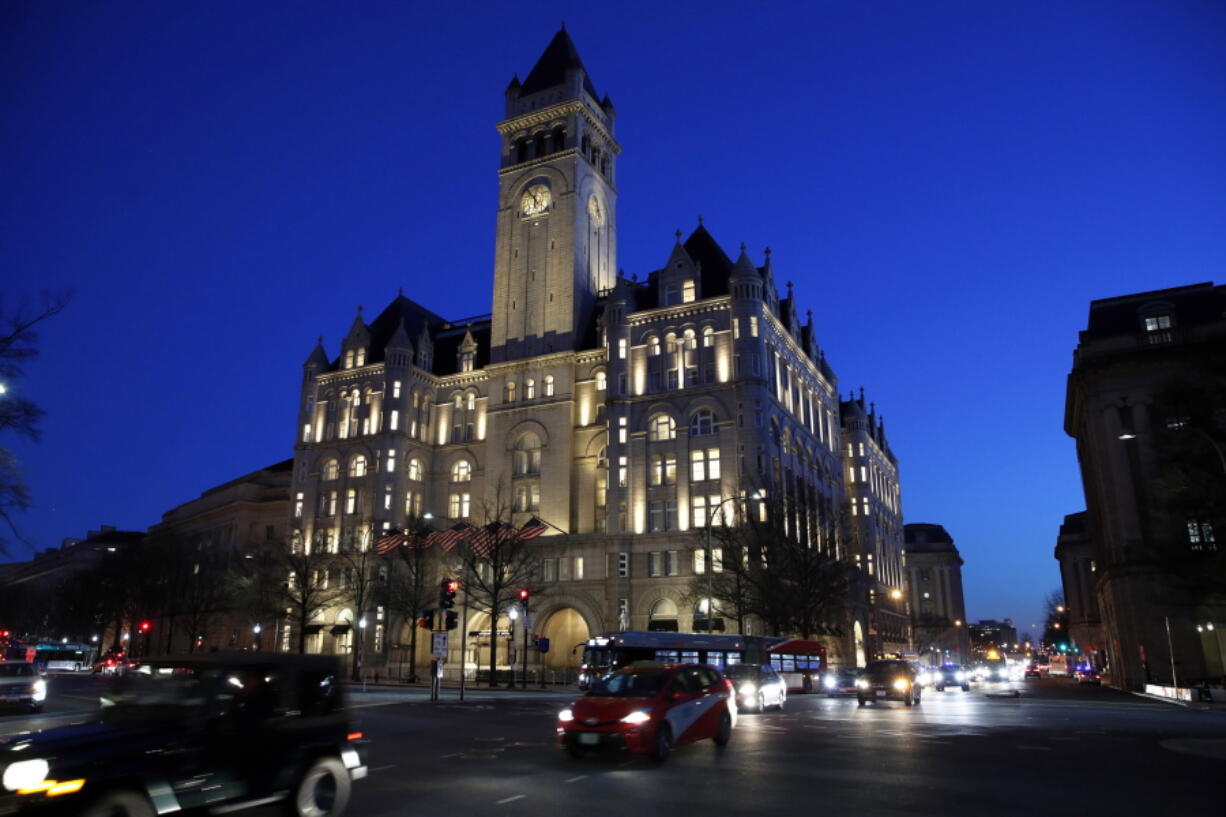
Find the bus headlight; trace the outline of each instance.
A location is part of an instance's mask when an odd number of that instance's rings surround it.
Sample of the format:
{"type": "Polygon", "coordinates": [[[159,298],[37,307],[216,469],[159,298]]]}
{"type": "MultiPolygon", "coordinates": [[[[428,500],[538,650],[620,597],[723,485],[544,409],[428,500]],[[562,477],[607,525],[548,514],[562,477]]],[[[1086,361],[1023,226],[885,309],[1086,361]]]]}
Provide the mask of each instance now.
{"type": "Polygon", "coordinates": [[[905,691],[909,688],[910,684],[908,680],[900,678],[893,681],[893,688],[897,691],[905,691]]]}
{"type": "Polygon", "coordinates": [[[568,722],[573,721],[574,717],[573,712],[570,708],[565,708],[559,712],[558,719],[562,722],[568,722]]]}
{"type": "Polygon", "coordinates": [[[650,716],[648,712],[640,710],[632,712],[621,719],[621,722],[630,725],[640,725],[650,720],[650,716]]]}

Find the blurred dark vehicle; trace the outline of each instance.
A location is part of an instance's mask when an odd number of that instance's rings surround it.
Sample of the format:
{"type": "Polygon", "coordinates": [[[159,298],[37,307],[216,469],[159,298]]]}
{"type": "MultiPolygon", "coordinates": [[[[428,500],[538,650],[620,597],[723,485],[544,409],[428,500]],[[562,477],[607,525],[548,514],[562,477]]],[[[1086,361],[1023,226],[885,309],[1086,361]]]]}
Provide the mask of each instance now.
{"type": "Polygon", "coordinates": [[[30,663],[22,660],[0,661],[0,708],[10,708],[21,707],[33,713],[41,710],[46,699],[47,689],[46,682],[30,663]]]}
{"type": "Polygon", "coordinates": [[[921,702],[922,688],[918,681],[917,671],[913,665],[903,660],[870,661],[857,679],[857,697],[859,706],[864,707],[869,701],[879,701],[894,700],[901,701],[910,706],[921,702]]]}
{"type": "Polygon", "coordinates": [[[826,673],[822,681],[822,689],[827,696],[853,696],[857,694],[857,687],[856,682],[862,669],[853,667],[840,669],[826,673]]]}
{"type": "Polygon", "coordinates": [[[116,678],[104,695],[98,720],[0,739],[0,814],[69,815],[76,817],[142,817],[197,809],[220,814],[280,802],[290,816],[334,817],[345,812],[352,781],[366,777],[365,746],[344,705],[341,667],[335,657],[242,653],[148,660],[134,672],[116,678]]]}
{"type": "Polygon", "coordinates": [[[1079,685],[1088,684],[1101,686],[1101,676],[1098,672],[1091,668],[1082,666],[1076,669],[1074,674],[1076,680],[1079,685]]]}
{"type": "Polygon", "coordinates": [[[947,664],[934,671],[934,684],[936,691],[943,692],[948,686],[959,687],[965,692],[970,691],[971,674],[958,665],[947,664]]]}

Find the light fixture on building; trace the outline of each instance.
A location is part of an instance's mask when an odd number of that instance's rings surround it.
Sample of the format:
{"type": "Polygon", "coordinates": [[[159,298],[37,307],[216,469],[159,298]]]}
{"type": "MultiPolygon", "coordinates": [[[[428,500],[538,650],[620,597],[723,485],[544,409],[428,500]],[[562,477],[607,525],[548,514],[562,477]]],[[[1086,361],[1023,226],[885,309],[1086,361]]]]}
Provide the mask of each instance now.
{"type": "Polygon", "coordinates": [[[1135,439],[1137,435],[1134,427],[1132,413],[1132,408],[1126,404],[1123,404],[1117,407],[1119,415],[1120,429],[1118,437],[1121,440],[1128,440],[1135,439]]]}

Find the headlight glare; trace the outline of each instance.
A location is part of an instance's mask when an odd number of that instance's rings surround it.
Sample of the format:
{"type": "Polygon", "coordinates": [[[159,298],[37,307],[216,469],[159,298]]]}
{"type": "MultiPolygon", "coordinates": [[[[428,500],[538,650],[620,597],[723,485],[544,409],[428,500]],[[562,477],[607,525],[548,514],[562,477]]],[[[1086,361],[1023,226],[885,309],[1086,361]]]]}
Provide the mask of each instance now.
{"type": "Polygon", "coordinates": [[[855,681],[857,689],[867,689],[869,686],[868,680],[860,678],[855,681]]]}
{"type": "Polygon", "coordinates": [[[562,722],[571,722],[574,718],[573,711],[569,708],[565,708],[559,712],[558,719],[562,722]]]}
{"type": "Polygon", "coordinates": [[[632,725],[639,725],[650,720],[650,715],[645,711],[640,710],[631,713],[622,718],[620,722],[632,725]]]}
{"type": "Polygon", "coordinates": [[[826,688],[831,689],[836,687],[837,683],[836,679],[832,676],[829,675],[825,677],[823,684],[826,688]]]}
{"type": "Polygon", "coordinates": [[[893,683],[893,688],[898,691],[906,691],[910,685],[909,681],[903,678],[898,678],[893,683]]]}
{"type": "Polygon", "coordinates": [[[49,763],[44,759],[36,758],[34,759],[22,760],[11,764],[4,770],[2,783],[5,789],[12,791],[31,788],[40,784],[45,780],[49,770],[49,763]]]}
{"type": "Polygon", "coordinates": [[[756,687],[753,683],[745,682],[739,688],[739,694],[746,697],[755,695],[757,691],[756,687]]]}
{"type": "Polygon", "coordinates": [[[959,671],[955,673],[955,677],[956,681],[960,682],[964,682],[966,679],[966,675],[963,671],[959,671]]]}

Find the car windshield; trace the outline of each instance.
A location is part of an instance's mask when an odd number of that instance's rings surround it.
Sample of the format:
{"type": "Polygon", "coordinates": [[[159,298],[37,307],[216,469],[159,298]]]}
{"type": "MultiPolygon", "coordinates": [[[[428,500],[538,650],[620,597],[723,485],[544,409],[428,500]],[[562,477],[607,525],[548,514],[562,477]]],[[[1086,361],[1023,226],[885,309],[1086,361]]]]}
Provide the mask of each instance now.
{"type": "Polygon", "coordinates": [[[876,662],[868,665],[864,671],[865,675],[874,680],[887,680],[896,676],[907,672],[907,665],[901,662],[876,662]]]}
{"type": "Polygon", "coordinates": [[[595,683],[588,695],[596,697],[652,697],[661,690],[670,678],[670,673],[658,672],[631,672],[615,673],[595,683]]]}
{"type": "Polygon", "coordinates": [[[5,677],[23,677],[35,675],[32,665],[24,662],[11,664],[0,664],[0,678],[5,677]]]}

